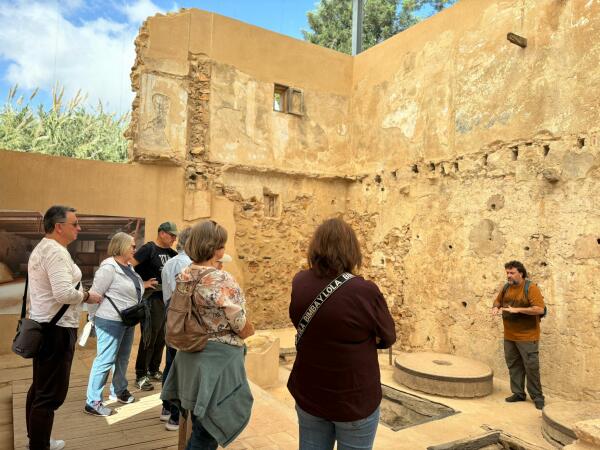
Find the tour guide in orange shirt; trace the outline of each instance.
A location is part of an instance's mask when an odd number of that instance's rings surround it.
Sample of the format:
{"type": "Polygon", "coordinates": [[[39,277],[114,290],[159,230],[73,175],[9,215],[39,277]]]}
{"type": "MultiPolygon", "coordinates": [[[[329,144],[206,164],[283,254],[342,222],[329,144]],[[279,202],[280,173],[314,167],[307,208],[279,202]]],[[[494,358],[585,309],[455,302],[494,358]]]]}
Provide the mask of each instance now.
{"type": "Polygon", "coordinates": [[[544,406],[544,398],[540,379],[539,356],[540,318],[544,313],[545,307],[543,297],[537,285],[527,280],[527,271],[520,261],[511,261],[505,264],[507,283],[495,299],[492,310],[493,315],[502,314],[504,329],[504,347],[505,359],[509,370],[512,395],[506,398],[507,402],[525,401],[526,397],[524,387],[525,375],[527,378],[527,390],[537,409],[541,410],[544,406]],[[526,283],[528,288],[526,293],[526,283]]]}

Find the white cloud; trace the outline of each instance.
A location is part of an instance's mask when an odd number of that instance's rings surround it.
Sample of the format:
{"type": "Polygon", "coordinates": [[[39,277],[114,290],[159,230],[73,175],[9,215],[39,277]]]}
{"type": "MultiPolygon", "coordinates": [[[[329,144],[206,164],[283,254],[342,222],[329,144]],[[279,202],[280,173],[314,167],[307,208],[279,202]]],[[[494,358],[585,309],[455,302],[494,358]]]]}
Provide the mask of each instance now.
{"type": "Polygon", "coordinates": [[[134,40],[142,21],[160,10],[149,0],[140,0],[122,7],[128,20],[124,22],[103,18],[85,22],[68,21],[67,17],[73,17],[81,3],[77,0],[70,0],[67,7],[43,1],[27,2],[22,0],[0,7],[0,58],[8,61],[8,67],[2,76],[10,84],[16,84],[27,89],[39,88],[49,93],[56,82],[65,87],[67,99],[71,97],[80,89],[88,95],[88,103],[95,105],[100,98],[108,110],[123,112],[130,110],[133,94],[131,90],[129,75],[135,58],[134,40]]]}
{"type": "Polygon", "coordinates": [[[158,9],[156,5],[150,0],[138,0],[137,2],[125,4],[122,8],[123,12],[127,17],[130,22],[135,23],[139,23],[143,22],[146,18],[155,14],[158,12],[164,13],[164,11],[158,9]]]}

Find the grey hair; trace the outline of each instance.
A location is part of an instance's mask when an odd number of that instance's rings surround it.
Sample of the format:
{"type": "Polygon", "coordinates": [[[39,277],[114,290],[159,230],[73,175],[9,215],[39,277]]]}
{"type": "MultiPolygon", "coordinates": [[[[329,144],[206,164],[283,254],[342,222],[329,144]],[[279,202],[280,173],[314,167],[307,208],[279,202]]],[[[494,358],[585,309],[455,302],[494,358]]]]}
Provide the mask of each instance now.
{"type": "Polygon", "coordinates": [[[191,227],[186,227],[181,231],[177,237],[177,251],[181,251],[185,249],[185,245],[188,239],[191,232],[191,227]]]}
{"type": "Polygon", "coordinates": [[[43,220],[44,228],[44,232],[48,234],[53,232],[57,223],[64,223],[68,212],[76,212],[76,209],[71,207],[59,205],[54,205],[49,208],[44,215],[43,220]]]}
{"type": "Polygon", "coordinates": [[[131,246],[135,239],[130,235],[126,233],[122,232],[117,232],[112,238],[108,246],[107,252],[109,256],[120,256],[124,255],[131,246]]]}

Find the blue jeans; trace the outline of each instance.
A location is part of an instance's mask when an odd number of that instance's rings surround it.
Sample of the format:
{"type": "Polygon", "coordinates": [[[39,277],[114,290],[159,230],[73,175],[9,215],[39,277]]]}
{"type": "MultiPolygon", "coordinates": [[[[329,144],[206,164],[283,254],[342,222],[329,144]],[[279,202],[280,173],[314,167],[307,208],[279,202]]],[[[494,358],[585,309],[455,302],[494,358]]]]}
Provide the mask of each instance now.
{"type": "Polygon", "coordinates": [[[91,404],[95,401],[102,401],[102,393],[108,377],[109,371],[113,369],[113,377],[110,391],[112,395],[121,395],[127,388],[128,384],[126,374],[134,336],[134,327],[126,327],[122,322],[95,317],[94,321],[97,338],[97,355],[93,363],[88,383],[86,403],[91,404]]]}
{"type": "Polygon", "coordinates": [[[299,424],[300,446],[300,450],[332,450],[337,439],[337,450],[364,449],[371,449],[374,441],[379,420],[380,412],[379,406],[372,414],[365,418],[350,422],[339,422],[331,421],[309,414],[296,405],[299,424]]]}
{"type": "Polygon", "coordinates": [[[208,432],[194,416],[190,414],[193,424],[192,433],[185,449],[186,450],[216,450],[218,446],[218,442],[208,432]]]}

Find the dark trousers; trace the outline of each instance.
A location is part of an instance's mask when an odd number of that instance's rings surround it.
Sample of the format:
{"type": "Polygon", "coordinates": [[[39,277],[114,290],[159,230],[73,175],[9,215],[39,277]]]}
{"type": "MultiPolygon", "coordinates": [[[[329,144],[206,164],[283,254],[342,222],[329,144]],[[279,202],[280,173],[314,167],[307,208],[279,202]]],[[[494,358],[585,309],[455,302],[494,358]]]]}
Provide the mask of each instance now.
{"type": "MultiPolygon", "coordinates": [[[[166,345],[166,360],[164,369],[163,373],[162,384],[163,387],[166,380],[170,370],[173,361],[177,352],[177,350],[166,345]]],[[[168,409],[171,414],[171,419],[176,422],[180,421],[179,420],[179,410],[176,405],[166,400],[163,400],[163,408],[168,409]]]]}
{"type": "Polygon", "coordinates": [[[145,329],[145,327],[141,326],[142,339],[140,339],[135,368],[136,372],[136,379],[144,376],[149,372],[156,372],[159,370],[165,345],[165,306],[162,297],[162,292],[155,292],[149,296],[147,300],[150,306],[151,324],[150,329],[145,329]],[[148,338],[148,347],[144,344],[148,338]]]}
{"type": "Polygon", "coordinates": [[[186,447],[186,450],[216,450],[218,447],[218,443],[214,437],[208,433],[208,432],[195,417],[191,415],[193,423],[192,433],[186,447]]]}
{"type": "Polygon", "coordinates": [[[516,341],[504,340],[504,350],[506,363],[509,369],[511,390],[514,394],[525,396],[525,376],[527,379],[527,390],[530,396],[534,400],[539,399],[544,400],[540,378],[539,357],[539,341],[516,341]]]}
{"type": "Polygon", "coordinates": [[[33,360],[33,375],[32,384],[28,392],[26,402],[26,423],[29,440],[29,450],[48,450],[54,418],[54,412],[63,404],[68,391],[71,368],[77,334],[77,328],[67,328],[54,325],[45,329],[43,342],[39,354],[33,360]]]}

